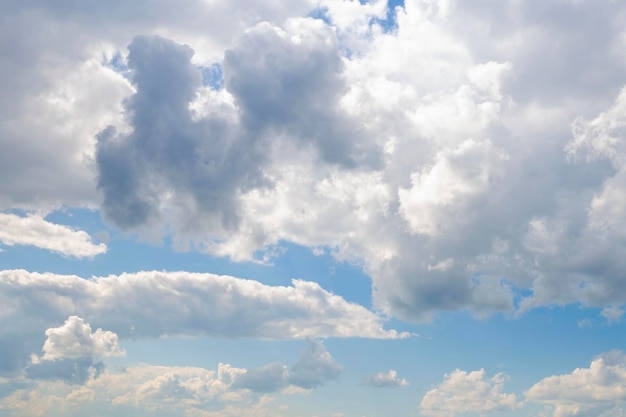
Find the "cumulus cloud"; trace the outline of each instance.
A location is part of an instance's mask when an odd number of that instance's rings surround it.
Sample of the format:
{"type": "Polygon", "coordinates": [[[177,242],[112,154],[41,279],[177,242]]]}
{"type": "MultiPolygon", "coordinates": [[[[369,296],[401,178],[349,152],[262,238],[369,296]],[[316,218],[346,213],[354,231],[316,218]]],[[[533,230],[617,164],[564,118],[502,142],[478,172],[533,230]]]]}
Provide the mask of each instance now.
{"type": "Polygon", "coordinates": [[[545,405],[551,409],[554,417],[583,416],[609,415],[620,415],[625,406],[626,398],[626,362],[623,353],[618,351],[613,351],[602,355],[592,360],[588,368],[577,368],[569,374],[549,376],[543,379],[531,387],[525,394],[528,400],[545,405]]]}
{"type": "Polygon", "coordinates": [[[511,410],[518,405],[516,394],[507,394],[503,392],[505,382],[507,378],[504,374],[497,374],[491,378],[488,378],[484,369],[468,372],[458,369],[444,376],[444,381],[438,386],[425,394],[420,403],[420,409],[423,414],[438,417],[452,417],[460,413],[472,412],[477,413],[511,410]]]}
{"type": "Polygon", "coordinates": [[[66,358],[75,359],[83,357],[97,357],[101,358],[106,357],[124,355],[118,345],[118,337],[115,333],[98,329],[94,332],[91,331],[91,326],[81,318],[76,316],[70,316],[61,327],[46,329],[46,340],[42,348],[43,353],[42,360],[54,360],[66,358]]]}
{"type": "Polygon", "coordinates": [[[107,252],[107,247],[104,243],[94,244],[90,236],[82,230],[75,230],[67,226],[50,223],[40,216],[33,214],[26,217],[22,217],[12,214],[0,213],[0,242],[8,246],[19,245],[30,245],[52,251],[67,256],[79,258],[92,257],[107,252]]]}
{"type": "Polygon", "coordinates": [[[390,370],[386,372],[380,372],[372,375],[368,377],[364,380],[364,383],[375,387],[397,387],[408,386],[409,382],[405,379],[398,377],[396,370],[390,370]]]}
{"type": "MultiPolygon", "coordinates": [[[[58,329],[49,330],[45,353],[50,357],[63,357],[80,353],[80,349],[88,349],[94,354],[103,354],[106,348],[113,348],[117,340],[113,334],[101,331],[89,334],[89,327],[79,317],[92,325],[115,333],[121,338],[132,338],[184,335],[207,335],[215,337],[253,337],[269,339],[303,339],[309,337],[353,337],[390,338],[408,337],[407,334],[384,329],[381,317],[357,304],[351,303],[323,289],[316,283],[296,280],[288,287],[265,285],[256,281],[209,274],[178,272],[144,272],[86,279],[75,276],[33,273],[17,270],[0,272],[0,322],[4,329],[0,341],[6,353],[4,371],[15,369],[28,360],[30,353],[23,347],[33,345],[46,330],[70,316],[77,316],[58,329]],[[88,344],[55,345],[58,338],[66,341],[70,338],[85,340],[88,344]],[[73,353],[71,346],[79,350],[73,353]]],[[[310,356],[323,355],[323,350],[312,348],[310,356]]],[[[308,368],[302,364],[303,373],[308,368]]]]}
{"type": "Polygon", "coordinates": [[[124,351],[119,348],[118,337],[115,333],[98,329],[94,332],[91,331],[91,326],[78,316],[70,316],[62,326],[45,330],[46,339],[42,348],[43,356],[31,355],[31,362],[26,369],[26,373],[30,378],[41,379],[61,379],[75,383],[83,383],[90,377],[98,376],[104,368],[101,359],[107,357],[124,356],[124,351]]]}

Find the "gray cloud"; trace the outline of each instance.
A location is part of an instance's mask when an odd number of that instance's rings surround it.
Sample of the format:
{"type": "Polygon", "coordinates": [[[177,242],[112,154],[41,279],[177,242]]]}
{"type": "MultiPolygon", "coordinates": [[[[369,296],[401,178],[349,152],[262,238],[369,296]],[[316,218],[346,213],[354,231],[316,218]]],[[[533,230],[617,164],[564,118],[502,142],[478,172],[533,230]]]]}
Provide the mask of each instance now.
{"type": "Polygon", "coordinates": [[[133,72],[133,81],[138,91],[128,101],[126,107],[129,114],[132,133],[117,135],[111,127],[99,134],[96,158],[99,173],[98,186],[104,196],[103,208],[105,215],[123,228],[138,226],[159,219],[161,206],[166,198],[178,203],[188,201],[190,211],[215,214],[223,225],[236,224],[238,213],[236,197],[240,191],[264,182],[260,167],[264,158],[252,142],[248,144],[236,125],[230,125],[227,119],[219,117],[194,121],[189,106],[201,84],[200,71],[190,62],[193,52],[190,48],[159,37],[136,37],[129,47],[128,65],[133,72]]]}
{"type": "Polygon", "coordinates": [[[315,388],[322,385],[327,382],[337,379],[342,374],[342,367],[336,363],[326,349],[322,342],[317,340],[309,340],[306,348],[301,354],[297,362],[291,368],[289,374],[289,382],[294,385],[307,389],[315,388]]]}
{"type": "Polygon", "coordinates": [[[347,87],[343,74],[344,66],[338,47],[336,36],[332,29],[318,20],[306,19],[293,19],[283,29],[267,24],[260,24],[238,37],[233,47],[225,52],[224,67],[226,87],[234,96],[242,111],[242,120],[250,135],[278,135],[285,134],[303,145],[313,145],[323,160],[349,167],[359,164],[377,164],[375,142],[339,107],[339,100],[346,91],[347,87]]]}
{"type": "Polygon", "coordinates": [[[83,384],[91,378],[98,377],[104,369],[104,364],[101,362],[96,362],[90,357],[85,358],[69,359],[69,358],[52,361],[45,361],[29,364],[25,369],[25,373],[28,378],[38,380],[62,380],[68,383],[75,384],[83,384]]]}
{"type": "Polygon", "coordinates": [[[288,374],[287,368],[281,363],[279,362],[248,370],[245,373],[238,377],[233,385],[238,388],[249,389],[256,392],[263,393],[275,392],[287,386],[288,374]]]}
{"type": "Polygon", "coordinates": [[[342,367],[336,363],[321,341],[308,338],[306,347],[302,352],[297,362],[289,369],[280,363],[275,363],[258,368],[248,370],[237,378],[233,386],[239,388],[246,388],[259,393],[275,392],[291,385],[305,389],[311,389],[316,388],[330,381],[335,380],[342,374],[342,367]]]}

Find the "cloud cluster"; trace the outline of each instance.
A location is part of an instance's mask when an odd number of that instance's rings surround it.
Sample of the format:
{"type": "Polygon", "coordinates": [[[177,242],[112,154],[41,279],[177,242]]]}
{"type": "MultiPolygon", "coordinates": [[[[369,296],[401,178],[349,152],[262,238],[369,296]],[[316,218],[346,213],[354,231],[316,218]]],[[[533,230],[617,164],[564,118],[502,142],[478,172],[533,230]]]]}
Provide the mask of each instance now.
{"type": "Polygon", "coordinates": [[[92,257],[107,252],[107,246],[103,243],[94,244],[91,238],[86,232],[61,225],[54,224],[47,221],[41,216],[33,214],[26,217],[22,217],[12,214],[0,213],[0,242],[8,246],[19,245],[30,245],[59,253],[63,255],[78,258],[92,257]]]}
{"type": "MultiPolygon", "coordinates": [[[[42,375],[33,375],[40,380],[30,386],[17,389],[11,394],[0,400],[0,410],[4,409],[37,414],[37,410],[43,413],[53,413],[61,409],[79,411],[93,404],[115,410],[131,409],[141,414],[161,415],[202,410],[230,414],[233,407],[249,408],[262,402],[266,395],[297,387],[308,389],[319,386],[337,377],[340,369],[320,341],[309,340],[301,358],[291,367],[292,371],[301,372],[304,368],[308,372],[306,380],[290,377],[286,367],[279,362],[254,369],[237,368],[227,364],[220,363],[216,372],[202,368],[143,365],[126,368],[121,372],[110,372],[101,367],[99,373],[90,375],[79,381],[66,379],[64,373],[58,373],[56,377],[42,378],[42,375]]],[[[80,318],[72,317],[61,327],[47,333],[60,333],[71,327],[82,327],[80,334],[86,325],[80,318]]],[[[118,354],[119,350],[107,349],[105,355],[118,354]]],[[[99,339],[98,332],[89,334],[92,339],[99,339]]],[[[80,352],[81,358],[85,358],[85,352],[80,352]]],[[[70,349],[73,345],[64,344],[70,349]]]]}
{"type": "Polygon", "coordinates": [[[30,69],[0,74],[5,91],[0,139],[0,208],[98,205],[115,225],[152,236],[169,234],[177,248],[192,248],[237,260],[251,260],[284,241],[329,251],[339,259],[354,262],[371,276],[376,307],[404,320],[427,321],[441,311],[467,310],[477,316],[571,303],[617,308],[626,302],[626,290],[618,276],[625,266],[621,253],[624,245],[623,92],[625,10],[618,2],[554,2],[537,7],[512,1],[474,3],[408,0],[397,11],[393,28],[379,24],[387,12],[384,2],[297,1],[285,6],[267,3],[249,6],[241,2],[192,2],[186,11],[167,12],[173,3],[163,0],[135,21],[114,7],[102,9],[97,23],[84,4],[52,10],[44,1],[6,7],[3,29],[9,34],[37,26],[32,36],[4,36],[2,45],[13,65],[30,69]],[[220,68],[221,79],[212,87],[201,82],[207,68],[220,68]],[[218,11],[235,17],[236,24],[224,25],[218,11]]]}

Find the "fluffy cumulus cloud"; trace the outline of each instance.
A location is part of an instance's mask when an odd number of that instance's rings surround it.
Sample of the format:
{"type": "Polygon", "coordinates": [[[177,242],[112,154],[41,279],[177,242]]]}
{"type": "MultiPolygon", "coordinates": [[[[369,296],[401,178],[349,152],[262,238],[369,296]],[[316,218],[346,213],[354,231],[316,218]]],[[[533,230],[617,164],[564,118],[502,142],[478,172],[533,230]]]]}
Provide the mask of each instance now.
{"type": "Polygon", "coordinates": [[[91,331],[91,326],[78,316],[70,316],[61,327],[54,328],[50,328],[45,332],[46,340],[42,348],[43,353],[42,360],[54,360],[66,358],[74,359],[84,357],[100,357],[117,356],[122,354],[118,345],[118,338],[115,333],[98,329],[94,332],[91,331]]]}
{"type": "Polygon", "coordinates": [[[420,403],[420,412],[425,415],[439,417],[451,417],[463,413],[476,413],[499,412],[515,408],[518,404],[516,395],[503,392],[506,375],[497,374],[489,379],[484,369],[468,372],[458,369],[444,376],[444,381],[438,386],[426,393],[420,403]]]}
{"type": "Polygon", "coordinates": [[[107,248],[106,244],[102,243],[95,244],[86,232],[79,230],[75,230],[69,227],[48,222],[43,217],[33,214],[26,217],[22,217],[12,214],[0,213],[0,242],[7,246],[20,245],[30,245],[59,253],[63,255],[77,258],[92,257],[106,252],[107,248]]]}
{"type": "Polygon", "coordinates": [[[96,376],[103,370],[104,366],[100,359],[107,357],[123,356],[124,352],[119,348],[118,337],[115,333],[98,329],[93,333],[90,325],[81,318],[76,316],[70,316],[62,326],[45,330],[46,339],[41,350],[44,355],[31,355],[31,363],[26,369],[26,373],[30,378],[39,379],[62,379],[71,382],[83,383],[91,376],[96,376]]]}
{"type": "Polygon", "coordinates": [[[409,382],[405,379],[398,377],[396,370],[390,370],[386,372],[380,372],[367,377],[364,381],[365,384],[370,385],[376,387],[401,387],[409,385],[409,382]]]}
{"type": "Polygon", "coordinates": [[[525,393],[528,400],[546,405],[551,410],[554,417],[578,416],[622,415],[626,406],[626,361],[622,352],[614,351],[602,355],[592,360],[588,368],[577,368],[569,374],[552,376],[545,378],[534,385],[525,393]]]}
{"type": "MultiPolygon", "coordinates": [[[[10,372],[20,368],[32,353],[37,353],[41,346],[40,337],[45,331],[48,338],[44,345],[44,359],[82,355],[84,348],[98,356],[116,346],[117,338],[152,338],[181,335],[205,335],[230,338],[253,337],[275,339],[301,339],[309,337],[362,337],[387,339],[409,336],[403,333],[384,329],[381,317],[359,305],[351,303],[323,289],[317,283],[295,280],[290,287],[264,285],[256,281],[209,274],[150,272],[86,279],[75,276],[32,273],[20,270],[0,272],[0,320],[3,329],[0,333],[0,345],[5,353],[0,364],[0,370],[10,372]],[[116,333],[98,331],[92,334],[89,325],[116,333]],[[70,316],[78,316],[69,319],[63,327],[52,329],[70,316]]],[[[310,377],[314,386],[315,375],[309,375],[308,359],[318,366],[318,360],[328,359],[320,346],[313,344],[302,359],[303,363],[294,368],[295,377],[305,381],[310,377]]],[[[319,370],[332,374],[333,368],[330,362],[327,369],[322,366],[319,370]]]]}

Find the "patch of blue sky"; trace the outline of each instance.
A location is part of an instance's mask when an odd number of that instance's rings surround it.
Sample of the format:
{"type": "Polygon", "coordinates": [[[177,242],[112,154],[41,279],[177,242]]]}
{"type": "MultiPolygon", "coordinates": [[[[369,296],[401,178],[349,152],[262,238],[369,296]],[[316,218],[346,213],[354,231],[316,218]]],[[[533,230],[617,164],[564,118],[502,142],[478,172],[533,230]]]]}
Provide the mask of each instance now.
{"type": "MultiPolygon", "coordinates": [[[[397,18],[396,7],[404,7],[404,0],[388,0],[388,4],[386,18],[384,19],[373,18],[370,22],[370,26],[376,24],[382,28],[384,32],[389,32],[395,30],[397,27],[397,18]]],[[[328,15],[328,10],[324,7],[317,7],[308,14],[308,17],[323,20],[327,25],[332,25],[332,21],[328,15]]],[[[359,0],[360,4],[365,4],[370,1],[365,0],[359,0]]]]}
{"type": "Polygon", "coordinates": [[[224,84],[223,69],[222,65],[218,63],[215,63],[209,66],[200,66],[199,69],[202,75],[202,82],[204,86],[208,86],[215,90],[220,90],[224,88],[224,84]]]}
{"type": "MultiPolygon", "coordinates": [[[[193,250],[184,252],[172,250],[172,242],[168,237],[159,242],[143,242],[135,236],[126,234],[106,224],[101,218],[99,212],[83,209],[63,209],[49,214],[45,219],[52,223],[64,225],[87,232],[95,243],[103,242],[107,244],[107,253],[84,259],[65,257],[47,250],[29,246],[4,247],[4,252],[0,252],[0,269],[27,269],[33,272],[51,272],[59,274],[70,274],[87,277],[151,270],[202,272],[256,280],[268,285],[292,286],[291,279],[299,279],[316,282],[324,289],[367,308],[371,308],[371,281],[358,266],[338,261],[327,251],[320,251],[316,254],[309,248],[286,242],[280,242],[276,257],[271,259],[271,263],[266,265],[253,262],[235,262],[223,257],[216,257],[193,250]]],[[[22,216],[27,213],[19,211],[15,213],[22,216]]]]}
{"type": "Polygon", "coordinates": [[[315,19],[321,20],[327,24],[328,25],[332,25],[332,22],[328,15],[328,9],[325,7],[317,7],[308,13],[307,17],[309,17],[315,19]]]}
{"type": "Polygon", "coordinates": [[[386,19],[382,20],[378,19],[374,19],[374,22],[378,24],[382,27],[385,32],[390,32],[397,29],[397,18],[396,7],[404,7],[404,0],[388,0],[388,3],[386,19]]]}
{"type": "Polygon", "coordinates": [[[103,59],[103,64],[112,69],[126,78],[131,78],[132,72],[127,65],[126,58],[120,51],[116,51],[116,52],[111,58],[105,57],[103,59]]]}

